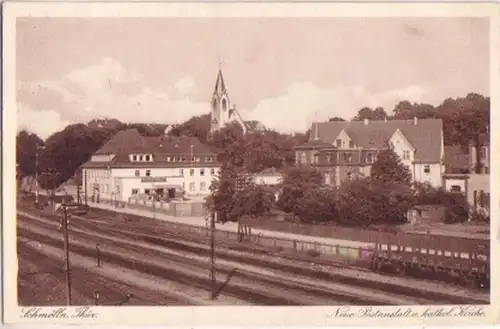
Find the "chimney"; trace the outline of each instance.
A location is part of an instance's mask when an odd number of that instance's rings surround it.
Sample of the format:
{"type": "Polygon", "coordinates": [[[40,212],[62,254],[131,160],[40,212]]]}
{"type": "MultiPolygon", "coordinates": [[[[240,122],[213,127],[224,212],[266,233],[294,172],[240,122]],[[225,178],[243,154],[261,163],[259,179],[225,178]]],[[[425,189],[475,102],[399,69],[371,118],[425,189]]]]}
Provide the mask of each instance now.
{"type": "Polygon", "coordinates": [[[314,134],[314,140],[318,140],[319,139],[318,136],[318,124],[317,122],[315,123],[314,124],[315,129],[314,134]]]}
{"type": "Polygon", "coordinates": [[[415,116],[413,120],[414,125],[417,125],[418,121],[417,117],[415,116]]]}
{"type": "Polygon", "coordinates": [[[368,125],[369,121],[366,117],[364,120],[364,125],[368,125]]]}

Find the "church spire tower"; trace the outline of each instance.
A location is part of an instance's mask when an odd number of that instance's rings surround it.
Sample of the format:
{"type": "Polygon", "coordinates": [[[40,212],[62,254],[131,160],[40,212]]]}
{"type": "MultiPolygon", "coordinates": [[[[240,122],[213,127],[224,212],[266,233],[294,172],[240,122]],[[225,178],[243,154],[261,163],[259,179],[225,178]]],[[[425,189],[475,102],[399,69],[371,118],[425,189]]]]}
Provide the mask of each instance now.
{"type": "Polygon", "coordinates": [[[211,132],[215,131],[221,128],[230,121],[231,111],[230,100],[227,91],[225,82],[223,77],[222,68],[219,62],[219,68],[216,79],[214,90],[212,97],[211,106],[211,132]]]}

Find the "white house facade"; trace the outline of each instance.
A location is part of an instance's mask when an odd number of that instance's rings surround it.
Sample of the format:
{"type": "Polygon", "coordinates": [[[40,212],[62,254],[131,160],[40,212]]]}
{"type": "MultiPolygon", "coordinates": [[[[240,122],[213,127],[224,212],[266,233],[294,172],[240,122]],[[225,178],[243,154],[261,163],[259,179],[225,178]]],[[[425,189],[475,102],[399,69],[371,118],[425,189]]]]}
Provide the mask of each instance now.
{"type": "Polygon", "coordinates": [[[210,185],[219,173],[220,166],[216,161],[216,154],[196,139],[187,137],[143,137],[135,130],[121,131],[92,156],[91,160],[83,165],[83,187],[87,197],[95,201],[106,200],[126,202],[132,197],[149,196],[174,198],[181,194],[187,196],[204,196],[208,194],[210,185]]]}

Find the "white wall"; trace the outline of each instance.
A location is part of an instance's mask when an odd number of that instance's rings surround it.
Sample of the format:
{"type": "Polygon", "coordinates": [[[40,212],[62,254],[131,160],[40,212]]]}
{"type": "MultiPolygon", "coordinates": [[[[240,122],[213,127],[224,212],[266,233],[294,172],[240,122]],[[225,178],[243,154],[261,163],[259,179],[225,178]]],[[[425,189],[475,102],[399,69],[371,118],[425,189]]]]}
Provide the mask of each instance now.
{"type": "Polygon", "coordinates": [[[414,160],[414,154],[415,150],[413,146],[409,142],[398,128],[395,133],[391,136],[390,141],[394,147],[394,152],[398,155],[401,160],[402,164],[408,168],[412,174],[412,179],[416,181],[416,177],[412,168],[412,163],[414,160]]]}
{"type": "Polygon", "coordinates": [[[460,188],[460,192],[466,193],[466,180],[462,178],[445,178],[444,181],[444,186],[445,190],[450,191],[452,191],[452,187],[455,186],[459,186],[460,188]]]}
{"type": "Polygon", "coordinates": [[[442,168],[443,166],[439,163],[427,164],[423,164],[417,163],[419,164],[413,164],[413,173],[414,181],[425,183],[429,183],[435,187],[442,187],[442,168]],[[429,166],[430,171],[427,174],[425,171],[426,166],[429,166]]]}
{"type": "Polygon", "coordinates": [[[100,199],[112,199],[112,195],[116,194],[118,190],[122,200],[125,201],[131,196],[133,188],[139,188],[142,194],[145,188],[153,188],[153,185],[170,184],[183,186],[187,195],[205,195],[209,193],[209,187],[213,180],[219,172],[219,168],[210,167],[202,168],[182,168],[183,174],[181,176],[181,168],[144,168],[115,168],[111,170],[99,169],[84,169],[84,176],[87,171],[87,194],[90,199],[93,193],[92,188],[94,183],[99,185],[100,195],[100,199]],[[150,177],[159,177],[166,178],[167,183],[161,182],[141,182],[141,178],[148,177],[145,170],[150,170],[150,177]],[[139,176],[134,175],[136,170],[139,170],[139,176]],[[201,169],[204,169],[204,175],[201,174],[201,169]],[[211,169],[214,169],[214,174],[211,174],[211,169]],[[194,170],[192,177],[190,170],[194,170]]]}
{"type": "Polygon", "coordinates": [[[258,175],[258,174],[254,176],[254,180],[256,184],[263,185],[275,185],[280,184],[282,180],[282,176],[280,175],[258,175]]]}

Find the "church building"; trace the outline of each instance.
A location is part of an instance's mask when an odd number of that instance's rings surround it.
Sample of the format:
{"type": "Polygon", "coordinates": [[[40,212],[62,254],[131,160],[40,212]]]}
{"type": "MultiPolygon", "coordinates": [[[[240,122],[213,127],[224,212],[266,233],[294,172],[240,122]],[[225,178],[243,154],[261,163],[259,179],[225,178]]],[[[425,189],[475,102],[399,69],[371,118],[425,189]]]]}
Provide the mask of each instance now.
{"type": "Polygon", "coordinates": [[[244,121],[243,119],[237,110],[234,104],[231,103],[223,76],[221,68],[219,68],[217,75],[216,81],[211,103],[211,127],[210,131],[213,132],[222,128],[227,124],[234,122],[238,123],[243,128],[243,133],[264,131],[265,127],[258,121],[244,121]]]}

